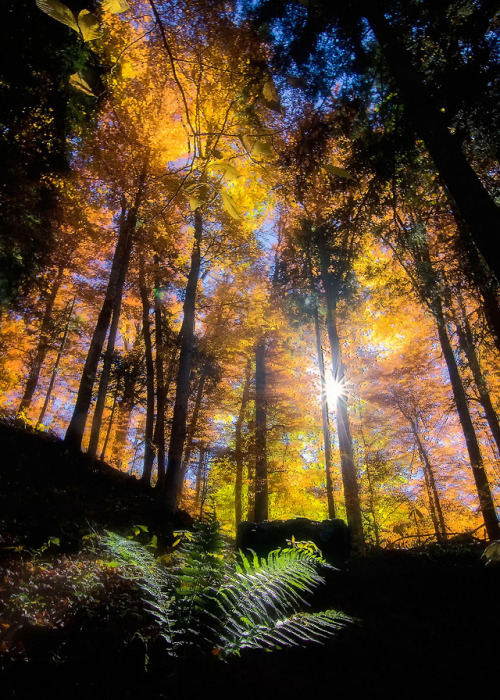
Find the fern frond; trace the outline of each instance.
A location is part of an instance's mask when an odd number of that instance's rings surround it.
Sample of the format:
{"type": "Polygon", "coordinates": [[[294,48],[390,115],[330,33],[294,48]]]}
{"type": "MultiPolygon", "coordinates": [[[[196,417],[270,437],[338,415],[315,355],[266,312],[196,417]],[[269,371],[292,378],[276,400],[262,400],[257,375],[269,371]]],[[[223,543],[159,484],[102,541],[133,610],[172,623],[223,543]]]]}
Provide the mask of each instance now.
{"type": "Polygon", "coordinates": [[[145,596],[143,600],[152,616],[156,619],[160,626],[164,637],[169,643],[174,644],[173,633],[174,622],[173,605],[174,600],[173,593],[176,579],[169,570],[150,553],[144,546],[133,540],[121,536],[113,532],[107,532],[102,542],[114,558],[119,560],[124,566],[124,572],[127,577],[135,581],[145,596]]]}

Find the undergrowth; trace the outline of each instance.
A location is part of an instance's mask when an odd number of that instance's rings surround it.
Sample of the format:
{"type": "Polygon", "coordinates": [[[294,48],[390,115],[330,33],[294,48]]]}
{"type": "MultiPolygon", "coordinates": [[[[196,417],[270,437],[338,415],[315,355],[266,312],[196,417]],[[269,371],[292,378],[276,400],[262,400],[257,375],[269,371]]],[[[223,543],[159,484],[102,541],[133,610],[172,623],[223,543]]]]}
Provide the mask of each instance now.
{"type": "Polygon", "coordinates": [[[265,558],[259,558],[255,553],[234,555],[225,550],[216,519],[212,516],[195,525],[193,533],[183,533],[180,545],[172,556],[158,557],[146,545],[109,531],[104,540],[105,546],[123,568],[124,575],[132,579],[141,591],[146,608],[156,622],[157,632],[166,641],[168,653],[173,656],[185,656],[197,651],[207,652],[224,658],[240,654],[243,649],[260,649],[270,651],[286,647],[323,642],[354,621],[338,611],[306,612],[307,599],[324,580],[320,570],[327,566],[315,544],[292,542],[290,547],[273,551],[265,558]]]}

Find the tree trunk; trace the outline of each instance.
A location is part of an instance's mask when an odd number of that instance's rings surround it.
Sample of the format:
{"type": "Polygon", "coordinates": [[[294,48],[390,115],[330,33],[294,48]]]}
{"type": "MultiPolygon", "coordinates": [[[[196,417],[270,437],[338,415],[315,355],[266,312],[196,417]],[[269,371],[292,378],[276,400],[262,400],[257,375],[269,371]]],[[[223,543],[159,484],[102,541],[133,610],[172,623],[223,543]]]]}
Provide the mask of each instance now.
{"type": "Polygon", "coordinates": [[[197,470],[196,474],[195,489],[195,510],[197,510],[200,504],[201,495],[203,478],[204,466],[205,463],[206,449],[204,445],[200,445],[199,452],[199,456],[197,470]]]}
{"type": "Polygon", "coordinates": [[[480,403],[483,408],[490,430],[497,447],[497,453],[500,457],[500,427],[496,413],[491,400],[490,395],[486,381],[480,365],[479,359],[475,351],[474,342],[471,329],[463,304],[462,300],[458,299],[461,313],[461,321],[455,318],[455,325],[460,347],[466,358],[472,373],[479,396],[480,403]]]}
{"type": "MultiPolygon", "coordinates": [[[[376,546],[379,547],[380,545],[380,539],[379,528],[377,519],[376,515],[375,502],[375,494],[373,485],[372,476],[370,472],[370,466],[369,464],[370,460],[368,455],[365,456],[366,462],[366,472],[368,484],[369,500],[369,510],[372,516],[374,529],[375,541],[376,546]]],[[[366,444],[365,447],[366,450],[366,444]]]]}
{"type": "Polygon", "coordinates": [[[236,531],[242,519],[242,491],[244,462],[243,451],[243,437],[242,430],[250,394],[251,374],[251,368],[252,364],[250,356],[247,361],[245,372],[245,376],[239,412],[235,427],[235,461],[236,465],[235,474],[235,525],[236,531]]]}
{"type": "Polygon", "coordinates": [[[331,520],[336,517],[333,493],[332,470],[332,456],[327,394],[323,352],[321,341],[321,336],[318,309],[315,302],[313,313],[314,317],[317,357],[320,374],[321,393],[322,426],[325,460],[326,487],[328,510],[328,516],[331,520]]]}
{"type": "MultiPolygon", "coordinates": [[[[347,397],[344,392],[338,394],[336,405],[337,426],[343,487],[347,519],[354,548],[360,552],[364,551],[365,545],[363,531],[358,482],[355,467],[352,441],[347,408],[347,397]]],[[[326,303],[326,322],[332,358],[333,375],[336,382],[341,385],[343,380],[344,370],[337,327],[336,305],[337,301],[334,286],[331,280],[328,268],[329,264],[325,249],[320,251],[321,265],[321,275],[325,291],[326,303]]]]}
{"type": "Polygon", "coordinates": [[[442,350],[448,370],[455,403],[465,439],[470,462],[479,499],[480,507],[488,536],[492,541],[500,538],[500,530],[493,499],[486,472],[484,468],[481,452],[469,411],[465,392],[448,335],[443,310],[439,296],[432,304],[442,350]]]}
{"type": "Polygon", "coordinates": [[[472,239],[489,267],[500,282],[500,259],[498,255],[498,243],[500,231],[500,211],[468,162],[463,152],[458,138],[450,132],[446,117],[436,104],[406,49],[385,17],[379,3],[372,0],[366,0],[362,14],[367,20],[377,40],[401,96],[407,117],[411,121],[416,132],[422,139],[443,181],[470,233],[472,239]]]}
{"type": "Polygon", "coordinates": [[[194,345],[194,334],[197,288],[201,263],[202,217],[200,211],[196,209],[194,215],[194,240],[183,308],[184,314],[181,329],[181,345],[176,387],[176,394],[173,415],[164,490],[165,495],[166,517],[172,519],[175,513],[182,477],[182,457],[187,429],[187,415],[189,396],[189,385],[194,345]]]}
{"type": "MultiPolygon", "coordinates": [[[[165,408],[166,398],[164,376],[164,340],[162,310],[158,293],[160,285],[158,277],[155,281],[154,311],[155,319],[155,339],[156,353],[155,357],[156,371],[156,421],[153,440],[156,449],[157,461],[157,488],[162,490],[165,478],[165,408]]],[[[155,255],[155,262],[158,266],[158,257],[155,255]]]]}
{"type": "Polygon", "coordinates": [[[112,408],[109,420],[105,438],[100,458],[101,461],[104,461],[108,444],[110,438],[113,425],[118,396],[119,388],[119,383],[117,383],[114,394],[112,408]]]}
{"type": "Polygon", "coordinates": [[[38,420],[38,424],[42,424],[49,404],[62,356],[66,344],[70,323],[76,300],[76,294],[71,303],[66,322],[64,332],[53,369],[51,377],[42,408],[38,420]]]}
{"type": "Polygon", "coordinates": [[[268,519],[268,483],[267,460],[267,401],[266,378],[266,343],[265,338],[261,338],[256,346],[255,355],[256,368],[255,373],[255,387],[256,391],[255,400],[255,485],[254,508],[254,522],[259,523],[268,519]]]}
{"type": "Polygon", "coordinates": [[[190,459],[200,411],[207,374],[206,367],[202,371],[199,381],[194,405],[190,423],[187,432],[186,448],[185,449],[182,464],[182,475],[179,496],[181,495],[190,459]]]}
{"type": "Polygon", "coordinates": [[[92,424],[90,438],[87,452],[91,465],[95,460],[97,453],[103,414],[107,396],[117,334],[122,302],[124,285],[130,260],[133,242],[133,233],[135,230],[135,217],[129,222],[132,227],[125,249],[123,260],[117,282],[115,298],[113,304],[112,315],[107,344],[105,352],[92,424]]]}
{"type": "Polygon", "coordinates": [[[73,414],[65,436],[65,441],[68,447],[80,451],[91,402],[93,389],[99,361],[111,318],[118,290],[122,267],[129,263],[126,257],[129,250],[129,240],[135,229],[137,213],[133,208],[127,215],[123,204],[119,227],[119,235],[113,259],[105,297],[92,338],[83,370],[73,414]]]}
{"type": "MultiPolygon", "coordinates": [[[[140,368],[138,363],[133,363],[125,373],[123,380],[123,388],[121,397],[118,403],[118,416],[112,452],[113,458],[118,468],[121,468],[123,461],[121,454],[125,447],[133,409],[136,403],[135,393],[140,368]]],[[[134,349],[136,349],[140,335],[139,337],[139,333],[134,344],[134,349]]]]}
{"type": "Polygon", "coordinates": [[[146,419],[144,437],[144,455],[143,472],[141,477],[141,481],[149,486],[151,482],[152,471],[154,456],[153,436],[155,405],[154,367],[150,323],[150,306],[144,268],[144,260],[141,253],[139,264],[139,279],[140,293],[142,305],[142,327],[144,343],[146,371],[146,419]]]}
{"type": "Polygon", "coordinates": [[[64,272],[66,265],[61,264],[46,300],[45,308],[41,326],[39,338],[35,355],[31,364],[29,374],[23,395],[18,410],[19,413],[26,413],[30,406],[38,383],[41,369],[49,348],[51,331],[53,322],[52,314],[56,298],[62,282],[64,272]]]}
{"type": "Polygon", "coordinates": [[[435,530],[437,541],[440,542],[446,541],[447,537],[446,532],[446,528],[439,495],[436,484],[433,470],[428,453],[421,439],[415,420],[411,418],[409,420],[412,432],[416,443],[424,473],[425,482],[428,492],[431,517],[435,530]]]}

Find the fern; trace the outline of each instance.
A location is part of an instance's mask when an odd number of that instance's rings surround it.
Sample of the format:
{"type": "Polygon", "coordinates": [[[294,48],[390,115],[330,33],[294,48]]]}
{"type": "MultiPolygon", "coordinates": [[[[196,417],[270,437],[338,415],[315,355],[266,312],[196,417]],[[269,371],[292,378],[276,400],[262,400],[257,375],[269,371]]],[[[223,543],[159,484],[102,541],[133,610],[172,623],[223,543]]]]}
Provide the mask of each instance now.
{"type": "Polygon", "coordinates": [[[315,642],[321,643],[352,622],[352,618],[332,610],[313,613],[301,611],[308,604],[306,599],[324,580],[318,569],[326,565],[318,551],[301,543],[293,543],[293,547],[272,552],[260,560],[254,552],[249,557],[240,552],[240,562],[236,563],[223,556],[223,545],[218,524],[213,516],[204,522],[197,524],[192,534],[186,537],[176,553],[176,561],[169,566],[151,554],[143,545],[109,532],[104,543],[115,558],[123,562],[125,572],[141,589],[146,606],[155,619],[172,655],[189,653],[195,649],[216,650],[223,657],[238,654],[244,649],[258,649],[271,650],[315,642]]]}

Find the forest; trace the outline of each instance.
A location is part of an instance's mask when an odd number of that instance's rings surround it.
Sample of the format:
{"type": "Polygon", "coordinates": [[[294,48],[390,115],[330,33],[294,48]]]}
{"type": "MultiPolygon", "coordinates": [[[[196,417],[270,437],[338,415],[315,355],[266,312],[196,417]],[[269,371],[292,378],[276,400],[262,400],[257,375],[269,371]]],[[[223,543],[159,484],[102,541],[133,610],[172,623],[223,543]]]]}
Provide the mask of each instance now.
{"type": "MultiPolygon", "coordinates": [[[[493,0],[61,0],[4,0],[0,9],[0,433],[5,464],[0,469],[0,549],[5,568],[0,641],[13,699],[30,695],[21,670],[27,661],[48,684],[58,663],[67,669],[63,686],[77,697],[101,697],[90,680],[77,691],[73,672],[82,657],[100,668],[96,653],[120,645],[119,661],[107,674],[130,672],[110,696],[131,697],[151,666],[147,697],[195,697],[186,678],[193,648],[208,650],[205,671],[211,678],[216,657],[236,656],[227,678],[249,681],[255,668],[272,684],[274,662],[286,677],[290,663],[311,664],[311,657],[262,657],[246,666],[244,648],[268,651],[334,637],[334,653],[345,663],[360,645],[382,645],[368,666],[382,689],[378,660],[401,631],[386,594],[399,575],[397,602],[409,606],[407,625],[419,618],[418,593],[431,612],[447,590],[451,611],[436,628],[433,652],[476,658],[473,650],[451,642],[459,603],[480,586],[484,597],[465,616],[488,649],[498,649],[490,623],[498,609],[500,470],[500,259],[494,237],[500,230],[500,3],[493,0]],[[284,549],[242,556],[239,565],[226,553],[242,524],[300,519],[346,523],[352,563],[326,562],[317,546],[293,536],[284,549]],[[302,597],[326,582],[310,613],[301,613],[302,597]],[[352,631],[376,610],[388,626],[352,631]],[[161,674],[171,677],[172,694],[157,690],[161,674]],[[267,582],[261,599],[251,583],[259,576],[267,582]],[[109,636],[99,640],[98,616],[107,622],[109,636]],[[44,652],[41,634],[52,634],[44,652]],[[87,642],[73,641],[84,628],[87,642]]],[[[424,663],[423,625],[413,630],[415,663],[424,663]]],[[[400,677],[411,667],[400,651],[400,677]]],[[[329,645],[314,658],[327,665],[329,645]]],[[[446,683],[436,660],[433,679],[446,683]]]]}

